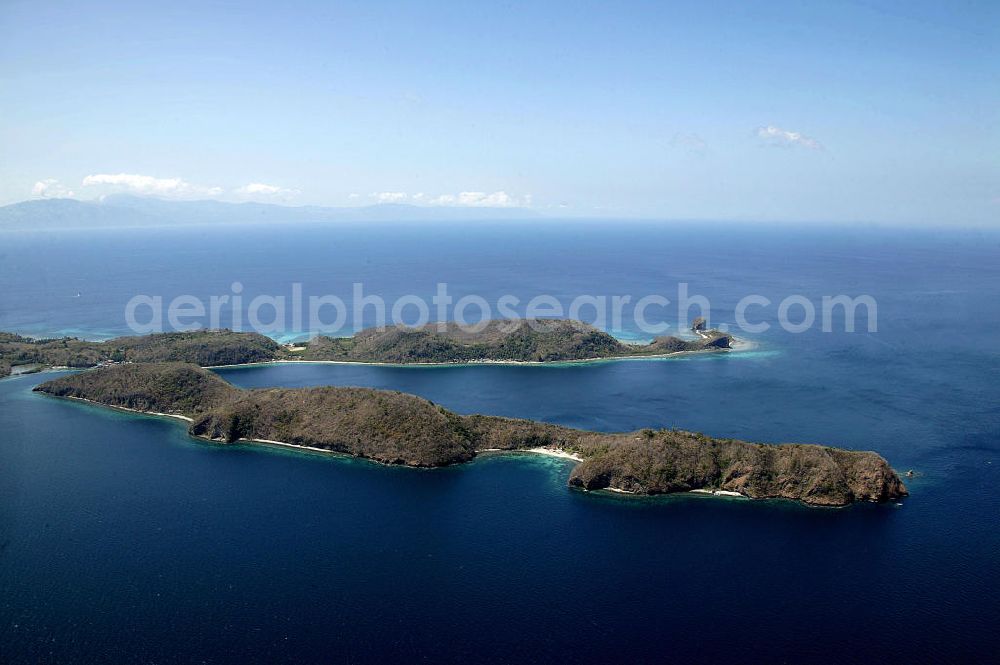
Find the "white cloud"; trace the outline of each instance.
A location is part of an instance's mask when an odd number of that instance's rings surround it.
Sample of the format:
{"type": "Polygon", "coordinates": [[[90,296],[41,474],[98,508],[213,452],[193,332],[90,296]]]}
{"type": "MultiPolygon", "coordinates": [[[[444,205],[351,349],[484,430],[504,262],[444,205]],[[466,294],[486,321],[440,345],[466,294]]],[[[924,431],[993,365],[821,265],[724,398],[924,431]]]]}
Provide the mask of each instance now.
{"type": "Polygon", "coordinates": [[[771,125],[765,127],[759,127],[756,135],[770,145],[782,147],[801,147],[814,150],[822,150],[823,146],[816,140],[798,132],[785,130],[779,127],[771,125]]]}
{"type": "Polygon", "coordinates": [[[96,174],[86,176],[82,183],[84,187],[100,187],[120,191],[125,191],[141,195],[150,195],[180,198],[202,196],[217,196],[223,193],[222,188],[197,185],[187,182],[180,178],[158,178],[146,175],[120,173],[122,174],[96,174]]]}
{"type": "Polygon", "coordinates": [[[369,195],[379,203],[399,203],[408,202],[418,205],[461,207],[524,207],[532,205],[530,195],[519,198],[510,195],[504,191],[497,191],[492,193],[467,191],[454,194],[443,194],[435,196],[420,192],[413,194],[402,192],[377,192],[369,195]]]}
{"type": "Polygon", "coordinates": [[[456,195],[450,194],[441,195],[429,201],[435,205],[470,207],[519,207],[530,206],[531,202],[530,195],[519,199],[510,195],[503,190],[491,193],[479,192],[461,192],[456,195]]]}
{"type": "Polygon", "coordinates": [[[373,193],[371,196],[376,199],[378,203],[399,203],[407,200],[408,196],[405,192],[381,192],[379,193],[373,193]]]}
{"type": "Polygon", "coordinates": [[[32,188],[32,196],[44,198],[62,198],[75,196],[74,192],[61,184],[57,179],[45,179],[35,183],[32,188]]]}
{"type": "Polygon", "coordinates": [[[261,194],[272,195],[283,191],[281,187],[260,183],[251,183],[237,189],[237,192],[247,194],[261,194]]]}
{"type": "Polygon", "coordinates": [[[262,183],[251,183],[236,189],[235,193],[241,196],[252,197],[284,197],[293,196],[299,193],[298,190],[262,183]]]}

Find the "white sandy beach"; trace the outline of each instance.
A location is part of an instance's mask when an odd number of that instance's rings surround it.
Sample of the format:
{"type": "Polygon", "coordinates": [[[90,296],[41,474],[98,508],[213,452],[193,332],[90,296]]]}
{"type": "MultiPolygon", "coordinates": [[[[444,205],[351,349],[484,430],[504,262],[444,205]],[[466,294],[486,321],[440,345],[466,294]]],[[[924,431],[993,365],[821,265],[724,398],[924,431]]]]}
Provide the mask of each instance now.
{"type": "Polygon", "coordinates": [[[85,403],[112,409],[144,415],[152,415],[171,418],[178,419],[188,422],[193,422],[193,419],[183,415],[158,412],[143,411],[115,405],[110,405],[82,398],[70,396],[54,396],[65,399],[80,401],[85,403]]]}
{"type": "Polygon", "coordinates": [[[362,459],[368,459],[358,456],[352,455],[348,453],[310,446],[295,444],[273,440],[250,438],[241,438],[237,441],[248,443],[259,443],[283,447],[295,450],[301,450],[332,455],[362,459]]]}
{"type": "Polygon", "coordinates": [[[478,453],[530,453],[565,459],[569,459],[578,462],[583,461],[583,458],[576,454],[558,448],[538,447],[527,449],[510,449],[492,448],[479,450],[478,453]]]}
{"type": "Polygon", "coordinates": [[[687,493],[705,494],[705,495],[729,497],[749,498],[738,492],[723,490],[695,489],[690,491],[687,493]]]}
{"type": "MultiPolygon", "coordinates": [[[[698,489],[688,490],[688,493],[719,497],[750,498],[737,492],[722,490],[698,489]]],[[[623,494],[636,494],[632,492],[618,488],[609,487],[598,491],[605,491],[623,494]]]]}
{"type": "Polygon", "coordinates": [[[581,463],[584,459],[578,455],[559,448],[536,447],[523,450],[523,452],[527,452],[560,458],[573,460],[581,463]]]}

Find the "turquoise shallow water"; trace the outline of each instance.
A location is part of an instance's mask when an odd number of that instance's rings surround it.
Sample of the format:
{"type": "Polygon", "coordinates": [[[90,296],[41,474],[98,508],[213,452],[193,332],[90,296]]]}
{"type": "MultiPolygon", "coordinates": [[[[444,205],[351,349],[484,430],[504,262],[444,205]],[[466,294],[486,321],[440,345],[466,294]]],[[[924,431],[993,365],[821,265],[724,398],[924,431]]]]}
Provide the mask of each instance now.
{"type": "MultiPolygon", "coordinates": [[[[564,484],[571,462],[530,456],[492,456],[462,467],[420,471],[252,446],[219,447],[190,440],[179,423],[42,397],[29,389],[52,374],[0,380],[0,660],[7,662],[487,662],[842,661],[903,660],[911,662],[988,661],[998,650],[993,628],[1000,611],[998,470],[1000,466],[1000,362],[995,343],[1000,316],[1000,253],[993,238],[808,236],[646,237],[649,250],[637,255],[628,240],[583,235],[564,241],[573,253],[561,259],[526,246],[516,275],[498,257],[505,231],[492,228],[478,239],[444,237],[433,247],[408,237],[376,245],[349,238],[321,246],[319,230],[295,257],[301,271],[328,280],[370,260],[396,291],[421,285],[434,262],[496,292],[530,285],[569,294],[605,281],[617,290],[642,290],[685,274],[717,303],[721,321],[741,288],[776,294],[791,287],[809,293],[869,292],[879,296],[879,333],[769,333],[748,353],[655,361],[573,364],[556,367],[483,366],[431,368],[285,364],[217,370],[239,386],[362,385],[417,393],[455,410],[526,417],[606,431],[674,426],[763,441],[816,441],[881,452],[896,468],[917,470],[904,504],[818,511],[784,503],[685,497],[637,500],[572,491],[564,484]],[[581,256],[601,263],[597,276],[581,256]]],[[[227,254],[197,276],[201,249],[150,265],[176,239],[128,234],[60,255],[61,238],[18,236],[19,254],[35,257],[14,276],[5,262],[2,323],[60,327],[80,312],[50,308],[45,295],[73,269],[95,301],[82,310],[106,323],[85,330],[108,332],[121,296],[147,283],[177,290],[253,261],[261,238],[248,231],[239,260],[227,254]],[[115,257],[97,280],[99,252],[115,257]]],[[[280,285],[297,271],[278,237],[274,262],[253,265],[260,284],[280,285]]]]}

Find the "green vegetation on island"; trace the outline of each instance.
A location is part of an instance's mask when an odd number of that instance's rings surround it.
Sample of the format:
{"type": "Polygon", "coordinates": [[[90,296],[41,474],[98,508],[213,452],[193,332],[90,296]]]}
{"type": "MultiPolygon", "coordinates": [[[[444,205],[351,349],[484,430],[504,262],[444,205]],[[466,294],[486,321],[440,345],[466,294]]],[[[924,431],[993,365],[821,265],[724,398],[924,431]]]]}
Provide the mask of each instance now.
{"type": "Polygon", "coordinates": [[[118,338],[102,342],[87,341],[69,337],[54,339],[34,339],[0,331],[0,377],[8,375],[12,367],[27,366],[86,368],[106,363],[145,362],[165,362],[169,361],[188,362],[203,366],[229,365],[273,360],[278,358],[282,347],[272,339],[256,333],[240,333],[227,330],[180,332],[118,338]]]}
{"type": "Polygon", "coordinates": [[[65,376],[35,387],[37,391],[61,397],[72,397],[110,406],[187,417],[190,435],[225,443],[246,440],[270,441],[352,455],[388,464],[434,467],[465,462],[486,451],[542,448],[573,454],[580,460],[569,476],[570,485],[586,489],[609,489],[638,494],[661,494],[694,490],[733,492],[753,498],[786,498],[812,505],[839,506],[860,501],[891,501],[908,493],[900,479],[879,454],[803,444],[768,445],[714,437],[678,430],[643,430],[625,433],[597,433],[526,420],[479,415],[459,415],[419,397],[398,392],[344,387],[240,390],[209,371],[188,363],[144,363],[116,365],[65,376]]]}
{"type": "Polygon", "coordinates": [[[216,330],[166,333],[118,338],[102,342],[86,341],[75,338],[33,339],[10,333],[0,333],[0,377],[10,374],[13,367],[57,367],[86,368],[104,364],[130,362],[188,362],[203,366],[218,366],[284,360],[337,361],[410,364],[421,363],[548,362],[663,355],[682,352],[720,351],[731,347],[731,335],[694,327],[698,339],[687,340],[672,336],[659,337],[647,344],[630,344],[622,342],[607,333],[579,321],[553,320],[498,320],[488,322],[481,330],[467,331],[452,323],[445,324],[440,331],[437,323],[418,328],[400,326],[367,329],[347,338],[319,336],[300,346],[283,346],[262,334],[216,330]]]}
{"type": "Polygon", "coordinates": [[[522,320],[489,320],[480,330],[465,330],[453,323],[440,324],[434,323],[418,328],[399,326],[367,329],[347,338],[319,337],[293,356],[308,360],[335,360],[365,362],[411,363],[498,362],[549,362],[637,356],[651,356],[682,352],[723,350],[731,347],[732,336],[717,331],[697,332],[699,339],[685,340],[672,336],[659,337],[647,344],[626,344],[607,333],[582,322],[562,319],[522,320]]]}

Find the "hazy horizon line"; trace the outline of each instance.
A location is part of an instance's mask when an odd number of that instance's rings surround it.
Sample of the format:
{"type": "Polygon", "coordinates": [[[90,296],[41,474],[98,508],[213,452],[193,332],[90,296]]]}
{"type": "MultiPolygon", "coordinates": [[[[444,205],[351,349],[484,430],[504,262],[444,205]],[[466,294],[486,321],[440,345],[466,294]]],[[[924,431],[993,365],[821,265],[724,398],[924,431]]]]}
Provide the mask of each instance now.
{"type": "MultiPolygon", "coordinates": [[[[147,201],[170,204],[190,205],[205,204],[239,207],[250,205],[293,210],[354,211],[400,209],[428,211],[449,211],[453,217],[438,219],[429,218],[392,220],[386,219],[362,220],[355,219],[289,220],[290,224],[348,223],[401,224],[429,223],[434,224],[513,222],[614,222],[676,224],[700,224],[709,223],[745,226],[797,227],[802,229],[845,228],[974,231],[1000,231],[1000,219],[995,223],[915,221],[888,221],[872,219],[845,220],[814,218],[714,217],[653,215],[623,212],[619,213],[604,213],[581,211],[569,215],[564,208],[557,213],[553,210],[523,206],[462,206],[434,205],[399,202],[378,202],[355,205],[300,204],[258,201],[230,201],[210,198],[176,199],[129,193],[119,193],[87,199],[76,197],[36,197],[0,204],[0,210],[26,204],[69,201],[87,205],[101,206],[109,199],[147,201]],[[487,218],[471,219],[477,212],[496,214],[487,218]],[[469,211],[470,219],[454,217],[462,211],[469,211]],[[513,213],[509,219],[501,215],[506,211],[513,213]]],[[[102,226],[52,227],[44,230],[123,228],[163,228],[220,224],[234,225],[247,224],[260,225],[274,222],[249,220],[245,222],[207,221],[198,222],[102,226]]],[[[6,229],[0,224],[1,231],[31,231],[36,229],[24,228],[6,229]]],[[[109,206],[127,210],[127,206],[109,206]]]]}

